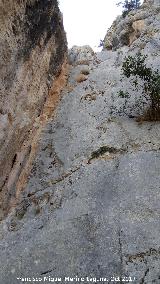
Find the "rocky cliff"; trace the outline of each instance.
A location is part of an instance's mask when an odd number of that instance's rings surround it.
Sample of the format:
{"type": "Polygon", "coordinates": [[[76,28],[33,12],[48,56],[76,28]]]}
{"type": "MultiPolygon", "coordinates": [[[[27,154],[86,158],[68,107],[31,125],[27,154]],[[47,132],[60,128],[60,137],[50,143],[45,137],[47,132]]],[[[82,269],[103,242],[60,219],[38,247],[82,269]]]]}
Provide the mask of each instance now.
{"type": "MultiPolygon", "coordinates": [[[[139,39],[143,43],[143,35],[130,44],[118,47],[95,54],[90,47],[73,47],[69,52],[69,67],[68,82],[62,93],[62,98],[56,110],[56,114],[43,128],[39,138],[37,151],[26,185],[23,181],[27,168],[26,163],[19,179],[12,187],[16,194],[16,202],[5,219],[0,223],[0,259],[2,259],[0,266],[0,284],[34,282],[48,283],[52,282],[67,283],[128,283],[143,284],[160,283],[160,239],[159,235],[160,229],[160,196],[159,192],[160,178],[160,122],[137,120],[142,115],[138,106],[134,104],[134,98],[142,93],[140,88],[136,93],[132,90],[130,81],[121,77],[121,69],[123,61],[126,55],[134,55],[139,50],[144,54],[148,54],[147,65],[160,70],[160,31],[158,18],[160,14],[156,12],[152,18],[152,25],[156,28],[142,48],[138,43],[139,39]],[[116,95],[120,88],[126,88],[131,95],[131,99],[127,101],[125,113],[123,109],[124,99],[116,95]]],[[[153,14],[157,7],[153,6],[153,14]]]]}
{"type": "Polygon", "coordinates": [[[1,37],[0,48],[0,56],[1,60],[0,64],[1,70],[0,93],[0,200],[1,214],[3,217],[3,209],[6,211],[10,197],[14,195],[14,191],[12,186],[20,174],[24,162],[31,151],[31,142],[35,134],[34,128],[36,119],[40,117],[45,102],[53,90],[55,78],[60,74],[65,59],[67,47],[65,33],[63,27],[62,16],[56,0],[24,0],[24,1],[10,0],[6,1],[0,0],[0,33],[1,37]],[[20,167],[16,169],[16,173],[13,174],[12,181],[9,181],[9,175],[13,167],[19,159],[20,167]],[[21,145],[25,145],[24,153],[20,155],[21,145]]]}
{"type": "Polygon", "coordinates": [[[160,2],[156,0],[145,0],[139,9],[130,11],[125,17],[119,15],[113,23],[111,27],[108,31],[104,39],[104,49],[115,50],[125,45],[135,48],[136,47],[142,49],[149,43],[153,45],[156,44],[159,48],[159,39],[160,17],[159,15],[160,11],[160,2]]]}

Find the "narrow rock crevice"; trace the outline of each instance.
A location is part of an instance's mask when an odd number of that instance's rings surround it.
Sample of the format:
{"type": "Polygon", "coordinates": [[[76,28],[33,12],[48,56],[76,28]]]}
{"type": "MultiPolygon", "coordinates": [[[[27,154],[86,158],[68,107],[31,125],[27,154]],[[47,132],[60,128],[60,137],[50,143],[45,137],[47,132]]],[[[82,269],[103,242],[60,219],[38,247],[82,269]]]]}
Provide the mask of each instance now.
{"type": "Polygon", "coordinates": [[[149,268],[147,268],[144,274],[144,275],[140,281],[140,284],[148,283],[145,281],[145,279],[146,277],[149,272],[149,268]]]}
{"type": "Polygon", "coordinates": [[[122,284],[123,283],[122,278],[123,280],[123,275],[124,271],[123,266],[123,253],[122,238],[122,231],[120,228],[118,234],[119,249],[120,263],[120,283],[122,284]]]}
{"type": "Polygon", "coordinates": [[[115,154],[122,154],[126,152],[126,150],[124,149],[117,149],[113,147],[107,146],[101,146],[99,149],[93,152],[92,151],[91,157],[88,161],[88,163],[91,163],[91,161],[102,157],[106,154],[115,156],[115,154]]]}

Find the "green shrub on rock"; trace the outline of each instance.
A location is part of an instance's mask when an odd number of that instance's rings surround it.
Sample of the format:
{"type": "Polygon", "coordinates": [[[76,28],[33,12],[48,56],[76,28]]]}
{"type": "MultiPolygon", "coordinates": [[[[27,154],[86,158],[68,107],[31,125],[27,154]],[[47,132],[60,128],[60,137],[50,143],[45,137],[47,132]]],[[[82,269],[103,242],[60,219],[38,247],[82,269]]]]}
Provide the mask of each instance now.
{"type": "MultiPolygon", "coordinates": [[[[124,76],[128,78],[132,77],[131,83],[138,95],[139,81],[139,79],[141,79],[142,85],[142,97],[138,98],[138,102],[143,104],[143,99],[145,98],[147,104],[149,104],[149,108],[147,113],[148,119],[153,120],[160,120],[160,74],[158,70],[155,71],[151,68],[146,66],[145,61],[147,57],[147,55],[143,55],[140,53],[136,53],[135,57],[131,56],[125,57],[125,59],[122,66],[122,71],[124,76]]],[[[129,93],[124,91],[120,90],[118,94],[120,98],[121,97],[127,99],[130,97],[129,93]]]]}
{"type": "Polygon", "coordinates": [[[140,4],[140,0],[126,0],[122,1],[121,0],[118,4],[117,2],[117,6],[122,6],[123,9],[122,14],[123,18],[125,18],[131,10],[137,9],[139,8],[141,3],[140,4]]]}

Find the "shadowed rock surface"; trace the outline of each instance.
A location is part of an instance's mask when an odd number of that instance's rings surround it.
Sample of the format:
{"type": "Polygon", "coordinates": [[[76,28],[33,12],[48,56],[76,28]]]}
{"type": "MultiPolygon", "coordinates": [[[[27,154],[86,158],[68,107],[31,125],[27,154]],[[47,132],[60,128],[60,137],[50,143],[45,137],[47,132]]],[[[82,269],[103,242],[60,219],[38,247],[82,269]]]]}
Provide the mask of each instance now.
{"type": "MultiPolygon", "coordinates": [[[[40,116],[43,107],[49,93],[52,91],[55,77],[59,75],[63,63],[65,59],[65,54],[67,49],[65,32],[64,32],[61,13],[56,0],[26,0],[22,1],[10,0],[6,1],[0,0],[0,16],[1,20],[0,29],[0,56],[1,60],[0,95],[0,192],[0,220],[6,213],[10,196],[14,194],[8,185],[9,174],[18,158],[18,154],[23,143],[27,143],[34,126],[35,119],[40,116]]],[[[30,146],[28,144],[28,153],[30,146]]]]}
{"type": "MultiPolygon", "coordinates": [[[[160,122],[135,121],[141,114],[143,110],[135,106],[134,95],[129,80],[120,80],[121,65],[126,54],[134,55],[138,47],[123,47],[115,51],[104,51],[94,54],[88,46],[83,48],[74,47],[69,53],[71,62],[67,85],[62,92],[62,98],[57,109],[55,117],[43,128],[36,157],[26,186],[18,192],[17,204],[7,217],[0,225],[0,257],[2,261],[0,267],[0,283],[6,284],[11,283],[15,284],[23,282],[24,277],[33,277],[39,277],[45,283],[50,283],[50,277],[61,277],[61,283],[66,283],[65,277],[83,277],[84,281],[75,279],[67,283],[90,283],[87,279],[97,277],[95,283],[99,283],[100,278],[107,278],[100,283],[118,283],[113,277],[119,277],[119,283],[124,283],[124,277],[132,277],[132,283],[141,284],[160,283],[160,221],[160,122]],[[123,86],[133,95],[127,104],[125,113],[121,110],[125,101],[117,96],[117,92],[123,86]],[[81,75],[85,75],[85,79],[80,81],[76,79],[81,75]]],[[[149,66],[153,65],[160,70],[160,60],[159,51],[150,42],[143,47],[143,53],[148,55],[148,46],[151,51],[147,60],[149,66]]]]}

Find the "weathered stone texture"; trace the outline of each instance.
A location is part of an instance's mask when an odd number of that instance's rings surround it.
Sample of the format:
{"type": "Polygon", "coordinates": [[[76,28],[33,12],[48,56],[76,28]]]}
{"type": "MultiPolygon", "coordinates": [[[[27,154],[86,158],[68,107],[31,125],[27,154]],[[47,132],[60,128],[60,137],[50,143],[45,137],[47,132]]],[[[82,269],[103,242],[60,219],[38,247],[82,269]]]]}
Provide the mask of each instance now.
{"type": "Polygon", "coordinates": [[[146,0],[143,4],[138,10],[133,10],[128,13],[125,17],[119,15],[113,23],[109,30],[108,30],[104,39],[104,49],[111,50],[116,50],[123,46],[136,46],[142,48],[152,39],[158,42],[158,35],[160,28],[160,2],[151,0],[146,0]]]}
{"type": "Polygon", "coordinates": [[[60,73],[62,65],[64,61],[67,48],[65,33],[63,27],[62,16],[56,0],[23,0],[25,1],[11,0],[6,1],[0,0],[0,59],[1,57],[0,66],[1,71],[0,82],[0,172],[0,191],[7,183],[8,175],[13,165],[16,160],[16,156],[22,144],[27,138],[32,129],[35,118],[39,116],[49,92],[53,85],[55,77],[60,73]]]}
{"type": "MultiPolygon", "coordinates": [[[[126,279],[129,275],[133,281],[129,283],[140,284],[160,284],[160,219],[160,121],[141,121],[141,111],[135,101],[135,97],[141,94],[141,88],[134,92],[129,80],[121,77],[121,69],[123,61],[126,55],[134,55],[137,51],[137,45],[130,44],[115,51],[106,50],[96,54],[88,46],[82,47],[73,47],[69,52],[70,67],[67,86],[63,89],[62,98],[56,110],[56,114],[43,129],[39,141],[39,146],[25,189],[16,184],[18,199],[16,204],[0,224],[0,284],[20,284],[26,276],[34,283],[32,276],[42,279],[41,283],[51,283],[50,278],[61,277],[61,284],[68,283],[128,283],[126,279]],[[127,90],[131,96],[123,108],[125,100],[117,95],[120,89],[127,90]],[[65,277],[77,277],[83,277],[84,281],[65,281],[65,277]],[[87,277],[98,280],[88,281],[87,277]],[[102,276],[106,281],[99,281],[102,276]],[[114,277],[120,278],[114,281],[114,277]]],[[[160,51],[159,46],[160,32],[155,35],[151,33],[150,40],[143,47],[143,53],[148,55],[146,61],[147,65],[160,70],[160,51]]],[[[136,29],[140,29],[143,22],[134,23],[136,29]]],[[[5,115],[2,122],[7,123],[5,115]]]]}

